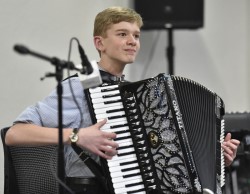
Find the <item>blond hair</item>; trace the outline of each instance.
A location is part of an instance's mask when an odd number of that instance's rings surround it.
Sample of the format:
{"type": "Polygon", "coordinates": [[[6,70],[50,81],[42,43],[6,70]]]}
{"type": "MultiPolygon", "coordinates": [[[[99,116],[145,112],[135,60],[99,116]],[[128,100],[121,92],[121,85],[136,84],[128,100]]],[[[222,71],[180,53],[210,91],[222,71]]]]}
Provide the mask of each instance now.
{"type": "Polygon", "coordinates": [[[132,23],[136,22],[139,28],[140,26],[140,29],[143,24],[143,22],[141,16],[135,11],[133,9],[120,7],[110,7],[97,14],[96,19],[95,17],[94,27],[93,36],[101,36],[105,37],[106,36],[106,32],[110,27],[112,24],[116,24],[123,21],[132,23]]]}

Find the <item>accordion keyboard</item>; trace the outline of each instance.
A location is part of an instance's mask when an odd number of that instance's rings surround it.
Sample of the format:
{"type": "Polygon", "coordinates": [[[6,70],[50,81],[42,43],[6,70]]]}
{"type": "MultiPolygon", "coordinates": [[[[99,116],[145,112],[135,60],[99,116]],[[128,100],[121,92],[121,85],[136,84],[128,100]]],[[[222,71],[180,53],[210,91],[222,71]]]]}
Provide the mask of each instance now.
{"type": "Polygon", "coordinates": [[[138,166],[138,162],[128,125],[127,118],[126,118],[120,94],[119,95],[118,85],[112,85],[110,86],[106,86],[90,89],[89,91],[92,101],[94,111],[97,122],[107,118],[107,122],[101,129],[102,131],[113,132],[117,134],[115,141],[118,143],[119,147],[117,150],[118,154],[111,159],[106,161],[109,168],[111,179],[113,186],[115,194],[130,193],[145,193],[145,189],[139,167],[138,166]]]}

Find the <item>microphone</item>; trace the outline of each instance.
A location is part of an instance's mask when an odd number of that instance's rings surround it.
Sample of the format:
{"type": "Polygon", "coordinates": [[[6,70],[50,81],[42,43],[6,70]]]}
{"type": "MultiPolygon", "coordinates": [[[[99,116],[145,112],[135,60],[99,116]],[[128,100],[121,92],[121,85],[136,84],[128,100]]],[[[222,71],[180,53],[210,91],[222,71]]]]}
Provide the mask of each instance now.
{"type": "Polygon", "coordinates": [[[97,62],[95,61],[89,61],[84,51],[84,50],[78,40],[77,38],[78,48],[80,54],[82,69],[80,74],[78,75],[81,81],[83,88],[86,89],[93,87],[96,87],[102,84],[102,80],[97,62]]]}
{"type": "Polygon", "coordinates": [[[84,50],[80,44],[79,42],[78,44],[78,48],[80,55],[82,67],[83,68],[82,71],[83,74],[87,74],[88,75],[92,73],[93,72],[93,68],[86,55],[84,51],[84,50]]]}
{"type": "MultiPolygon", "coordinates": [[[[99,68],[97,62],[93,60],[94,61],[89,62],[89,65],[90,63],[92,69],[92,73],[90,74],[88,74],[78,73],[78,76],[84,89],[86,89],[99,86],[102,84],[102,79],[101,77],[99,68]]],[[[81,64],[80,64],[76,67],[80,68],[81,64]]]]}
{"type": "Polygon", "coordinates": [[[14,48],[15,51],[21,54],[29,54],[30,52],[28,48],[24,46],[20,45],[15,45],[14,48]]]}

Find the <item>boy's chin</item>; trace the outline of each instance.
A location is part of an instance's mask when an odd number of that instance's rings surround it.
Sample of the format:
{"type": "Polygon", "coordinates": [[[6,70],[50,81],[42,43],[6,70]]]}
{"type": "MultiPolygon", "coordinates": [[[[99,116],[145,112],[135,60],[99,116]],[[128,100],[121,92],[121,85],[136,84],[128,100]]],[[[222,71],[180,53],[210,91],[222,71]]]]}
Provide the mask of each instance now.
{"type": "Polygon", "coordinates": [[[132,58],[128,58],[126,61],[126,63],[133,63],[135,61],[135,57],[130,57],[132,58]]]}

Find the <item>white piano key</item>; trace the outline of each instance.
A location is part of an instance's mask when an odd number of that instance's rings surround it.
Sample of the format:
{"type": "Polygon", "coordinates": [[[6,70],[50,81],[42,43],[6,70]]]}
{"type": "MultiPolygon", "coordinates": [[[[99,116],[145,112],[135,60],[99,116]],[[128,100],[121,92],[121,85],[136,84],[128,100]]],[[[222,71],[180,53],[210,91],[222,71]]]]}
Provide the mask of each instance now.
{"type": "Polygon", "coordinates": [[[130,155],[126,155],[118,157],[116,154],[112,159],[112,162],[117,161],[117,162],[130,158],[137,159],[136,154],[132,154],[130,155]]]}
{"type": "Polygon", "coordinates": [[[135,151],[134,147],[132,147],[130,148],[118,150],[118,154],[121,154],[130,152],[135,151]]]}
{"type": "MultiPolygon", "coordinates": [[[[125,190],[117,191],[116,190],[115,194],[127,194],[128,192],[124,189],[125,190]]],[[[134,193],[136,194],[146,194],[146,192],[142,191],[138,192],[134,193]]]]}
{"type": "Polygon", "coordinates": [[[115,194],[127,194],[127,192],[124,188],[123,190],[119,190],[115,191],[115,194]]]}
{"type": "Polygon", "coordinates": [[[144,185],[136,185],[138,186],[130,187],[122,188],[114,189],[116,194],[119,194],[123,192],[134,191],[135,190],[144,189],[145,188],[144,185]]]}
{"type": "Polygon", "coordinates": [[[103,131],[110,132],[119,133],[117,132],[129,131],[129,127],[128,126],[124,126],[124,127],[117,128],[111,129],[112,128],[108,128],[102,129],[104,128],[100,129],[103,131]]]}
{"type": "Polygon", "coordinates": [[[113,178],[112,181],[113,184],[119,183],[125,181],[134,180],[134,181],[142,179],[142,176],[141,175],[137,175],[129,177],[124,178],[121,173],[121,176],[113,178]]]}
{"type": "Polygon", "coordinates": [[[124,108],[122,104],[122,103],[116,106],[114,106],[103,108],[95,109],[94,111],[96,115],[103,113],[107,113],[105,112],[112,110],[116,110],[123,109],[124,108]]]}
{"type": "Polygon", "coordinates": [[[133,162],[138,163],[138,161],[136,155],[133,155],[129,158],[125,158],[122,160],[118,160],[114,161],[110,160],[108,163],[108,166],[111,168],[117,166],[127,166],[123,164],[126,162],[130,162],[131,163],[133,162]]]}
{"type": "MultiPolygon", "coordinates": [[[[123,133],[117,134],[116,138],[120,138],[125,137],[131,136],[131,133],[129,132],[125,132],[123,133]]],[[[130,137],[130,138],[131,138],[132,137],[130,137]]]]}
{"type": "Polygon", "coordinates": [[[101,103],[93,104],[93,108],[96,109],[104,108],[116,106],[123,104],[120,102],[114,102],[116,103],[111,103],[107,104],[101,103]]]}
{"type": "MultiPolygon", "coordinates": [[[[127,118],[125,117],[120,117],[122,118],[111,119],[106,118],[108,120],[107,121],[107,124],[115,123],[118,122],[127,121],[127,118]]],[[[97,122],[102,121],[104,119],[105,119],[105,118],[99,118],[101,119],[97,119],[97,122]]]]}
{"type": "Polygon", "coordinates": [[[130,142],[125,142],[119,143],[119,147],[121,147],[133,145],[132,139],[130,142]]]}
{"type": "Polygon", "coordinates": [[[119,144],[117,145],[120,145],[120,143],[126,143],[127,142],[129,144],[133,143],[131,138],[127,138],[129,139],[116,140],[115,142],[119,144]]]}
{"type": "MultiPolygon", "coordinates": [[[[134,169],[134,170],[122,172],[124,173],[122,174],[123,176],[128,175],[140,173],[140,169],[134,169]]],[[[121,173],[119,172],[111,172],[110,175],[112,178],[119,177],[121,173]]]]}
{"type": "Polygon", "coordinates": [[[121,97],[120,96],[116,96],[114,97],[104,98],[100,98],[92,99],[92,103],[98,104],[99,103],[104,103],[112,101],[117,101],[121,100],[121,97]]]}
{"type": "MultiPolygon", "coordinates": [[[[118,159],[109,163],[108,164],[109,168],[112,168],[118,166],[125,161],[129,161],[127,160],[133,161],[138,161],[136,155],[132,155],[134,154],[128,156],[131,156],[129,158],[123,157],[125,156],[119,157],[121,159],[118,159]]],[[[139,162],[135,162],[137,163],[139,162]]]]}
{"type": "MultiPolygon", "coordinates": [[[[143,180],[141,179],[137,179],[135,180],[129,180],[117,183],[114,183],[113,185],[114,189],[122,188],[126,188],[126,185],[137,183],[138,183],[137,187],[139,185],[143,185],[144,187],[143,182],[143,180]]],[[[133,187],[135,186],[130,186],[133,187]]]]}
{"type": "Polygon", "coordinates": [[[122,173],[122,169],[123,170],[134,167],[138,167],[138,163],[134,163],[130,164],[121,166],[115,166],[111,168],[110,167],[110,172],[115,172],[120,171],[118,172],[122,173]]]}
{"type": "MultiPolygon", "coordinates": [[[[129,157],[131,158],[126,158],[121,161],[112,161],[112,159],[110,160],[108,160],[108,165],[110,168],[121,165],[121,164],[126,162],[138,161],[137,158],[138,157],[129,157]]],[[[137,163],[139,162],[135,162],[137,163]]]]}

